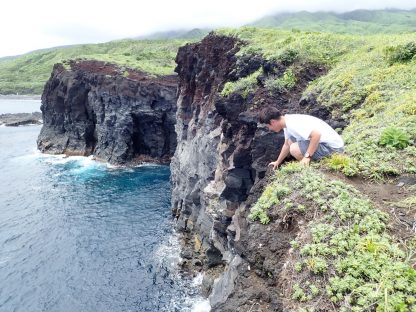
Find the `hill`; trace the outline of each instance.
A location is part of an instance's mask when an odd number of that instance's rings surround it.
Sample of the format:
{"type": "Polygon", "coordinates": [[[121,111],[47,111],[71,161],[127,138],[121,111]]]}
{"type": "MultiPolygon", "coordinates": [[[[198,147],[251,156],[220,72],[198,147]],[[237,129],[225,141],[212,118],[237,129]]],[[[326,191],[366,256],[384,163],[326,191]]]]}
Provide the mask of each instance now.
{"type": "Polygon", "coordinates": [[[305,11],[293,13],[282,13],[265,17],[247,25],[262,28],[271,28],[294,29],[308,31],[329,32],[351,34],[399,33],[416,31],[416,10],[392,10],[357,10],[345,13],[321,12],[310,13],[305,11]]]}
{"type": "Polygon", "coordinates": [[[53,65],[67,59],[84,58],[106,61],[133,68],[142,70],[149,73],[158,75],[163,74],[172,74],[175,66],[174,60],[179,46],[183,45],[192,40],[188,39],[154,40],[139,40],[129,39],[115,41],[99,44],[86,44],[52,48],[34,51],[20,56],[9,57],[0,59],[0,94],[38,94],[42,93],[43,87],[50,75],[53,65]]]}
{"type": "MultiPolygon", "coordinates": [[[[59,47],[33,51],[24,55],[0,58],[0,94],[40,94],[54,64],[67,59],[86,58],[107,61],[142,70],[154,74],[172,74],[175,66],[174,60],[178,47],[188,42],[198,40],[208,33],[210,29],[200,29],[196,28],[191,30],[176,30],[165,32],[159,32],[146,36],[134,39],[120,40],[99,44],[88,44],[59,47]]],[[[402,33],[416,32],[416,10],[405,11],[401,10],[379,10],[375,11],[363,10],[359,10],[340,14],[331,12],[312,12],[284,13],[266,17],[252,23],[250,25],[261,28],[276,28],[351,34],[402,33]]]]}

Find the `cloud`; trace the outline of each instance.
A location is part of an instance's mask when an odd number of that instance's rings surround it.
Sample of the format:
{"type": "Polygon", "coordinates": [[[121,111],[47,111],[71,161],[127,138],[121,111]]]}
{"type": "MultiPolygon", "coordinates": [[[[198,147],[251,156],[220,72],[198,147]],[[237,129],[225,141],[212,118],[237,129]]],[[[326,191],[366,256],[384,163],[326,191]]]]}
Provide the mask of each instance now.
{"type": "Polygon", "coordinates": [[[70,1],[54,0],[3,0],[0,16],[1,42],[0,56],[20,54],[35,49],[61,45],[92,42],[102,42],[120,38],[133,37],[159,31],[199,27],[239,26],[264,16],[283,11],[297,11],[301,10],[316,11],[320,10],[341,12],[359,9],[374,9],[393,8],[410,9],[416,7],[414,0],[389,1],[377,0],[351,0],[347,1],[323,0],[258,0],[254,1],[238,0],[153,0],[149,1],[129,0],[108,1],[102,0],[74,0],[70,1]]]}

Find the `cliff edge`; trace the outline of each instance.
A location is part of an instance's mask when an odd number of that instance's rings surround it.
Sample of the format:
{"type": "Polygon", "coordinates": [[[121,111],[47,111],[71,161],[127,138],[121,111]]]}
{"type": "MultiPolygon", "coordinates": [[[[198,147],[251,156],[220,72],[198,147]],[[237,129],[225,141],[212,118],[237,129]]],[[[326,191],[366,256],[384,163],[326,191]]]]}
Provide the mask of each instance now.
{"type": "MultiPolygon", "coordinates": [[[[183,267],[204,273],[202,287],[214,311],[367,311],[414,308],[416,286],[414,236],[415,212],[414,208],[415,142],[414,90],[411,81],[400,71],[414,72],[414,62],[402,60],[399,51],[408,49],[406,45],[389,48],[393,54],[386,57],[384,42],[374,38],[363,38],[329,34],[288,32],[245,27],[237,30],[222,30],[210,34],[199,43],[187,44],[179,49],[176,60],[179,79],[176,129],[178,144],[171,165],[172,195],[172,212],[176,220],[176,226],[183,234],[183,267]],[[268,163],[276,159],[284,140],[283,134],[270,132],[258,122],[259,111],[266,106],[278,107],[283,113],[305,113],[321,118],[342,134],[346,142],[346,154],[336,155],[305,169],[290,163],[277,172],[271,172],[268,163]],[[386,127],[387,119],[393,123],[386,127]]],[[[399,39],[391,38],[391,44],[409,39],[405,36],[399,39]]]]}
{"type": "Polygon", "coordinates": [[[284,264],[282,259],[289,247],[289,241],[294,238],[297,226],[295,222],[286,227],[277,224],[268,232],[262,231],[261,225],[248,222],[247,217],[250,206],[255,203],[267,182],[266,176],[268,163],[276,159],[284,140],[282,133],[273,133],[258,124],[258,114],[263,105],[271,104],[292,112],[308,112],[333,122],[325,108],[306,103],[299,105],[302,93],[307,83],[325,72],[325,67],[306,63],[299,75],[299,85],[296,90],[270,95],[262,88],[246,96],[236,92],[223,97],[221,93],[227,81],[234,81],[250,75],[263,68],[273,71],[284,71],[285,65],[269,61],[257,55],[243,57],[236,55],[245,42],[234,37],[211,33],[199,43],[189,44],[180,48],[176,59],[179,78],[179,91],[176,130],[178,138],[177,148],[171,163],[172,181],[172,210],[177,222],[177,228],[185,234],[184,254],[194,261],[188,261],[191,267],[196,263],[206,272],[203,287],[210,300],[213,311],[224,311],[249,310],[254,299],[262,302],[262,311],[278,311],[281,307],[276,287],[277,280],[268,276],[272,271],[275,277],[284,264]],[[259,244],[266,247],[259,250],[259,244]]]}

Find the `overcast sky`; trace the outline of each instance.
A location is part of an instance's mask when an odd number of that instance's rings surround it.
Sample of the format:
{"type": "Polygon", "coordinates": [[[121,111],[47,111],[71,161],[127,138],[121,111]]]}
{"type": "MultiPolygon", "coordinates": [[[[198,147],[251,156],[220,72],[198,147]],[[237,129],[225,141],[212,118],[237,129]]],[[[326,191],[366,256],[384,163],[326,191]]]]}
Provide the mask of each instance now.
{"type": "Polygon", "coordinates": [[[21,54],[36,49],[78,43],[103,42],[111,40],[142,35],[158,31],[199,27],[239,26],[264,16],[283,11],[297,11],[302,10],[315,11],[320,10],[347,11],[358,9],[382,9],[387,7],[392,8],[410,9],[416,7],[416,0],[399,0],[395,1],[375,0],[289,0],[204,0],[147,0],[143,1],[125,0],[108,1],[84,0],[2,0],[0,6],[0,56],[21,54]]]}

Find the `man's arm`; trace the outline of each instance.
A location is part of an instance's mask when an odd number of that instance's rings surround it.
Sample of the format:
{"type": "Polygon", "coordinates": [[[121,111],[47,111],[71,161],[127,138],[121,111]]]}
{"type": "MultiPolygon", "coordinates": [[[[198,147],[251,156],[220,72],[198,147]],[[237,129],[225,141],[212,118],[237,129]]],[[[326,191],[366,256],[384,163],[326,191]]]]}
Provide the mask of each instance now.
{"type": "Polygon", "coordinates": [[[284,144],[283,145],[280,153],[277,160],[275,161],[270,163],[269,166],[272,165],[274,170],[275,169],[283,162],[283,160],[288,156],[290,149],[290,145],[289,147],[288,139],[286,139],[284,144]]]}

